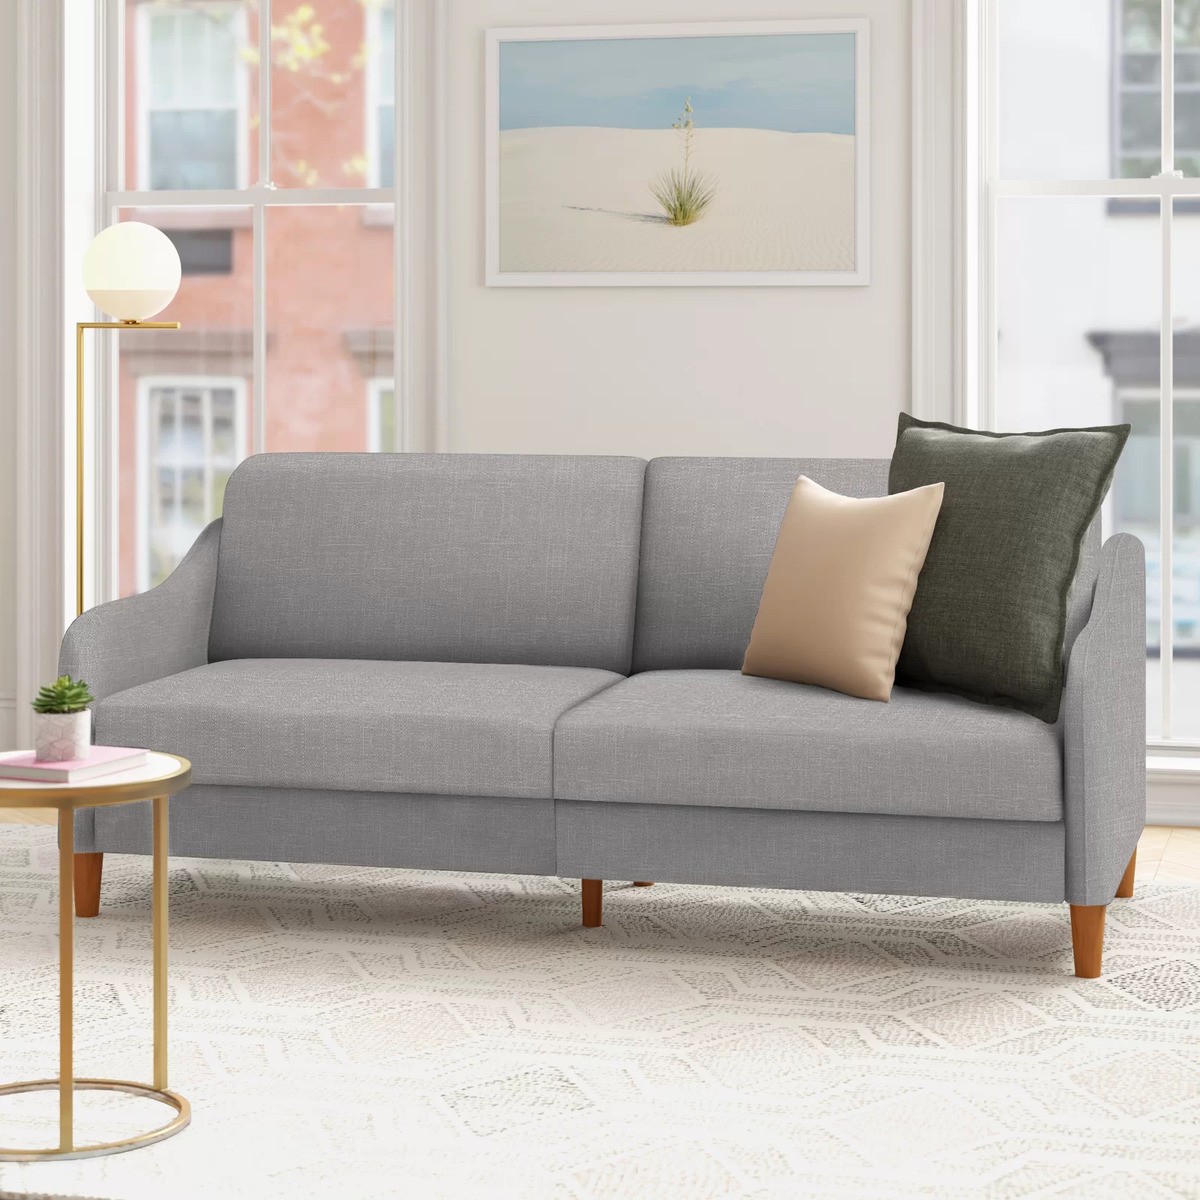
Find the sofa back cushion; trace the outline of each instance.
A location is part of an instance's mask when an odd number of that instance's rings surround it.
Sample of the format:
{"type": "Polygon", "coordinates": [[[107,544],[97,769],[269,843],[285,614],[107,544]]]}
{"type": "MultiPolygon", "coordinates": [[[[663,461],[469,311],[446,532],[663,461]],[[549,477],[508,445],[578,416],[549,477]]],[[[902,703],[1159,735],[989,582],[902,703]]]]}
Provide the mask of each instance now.
{"type": "Polygon", "coordinates": [[[566,665],[627,672],[630,666],[645,462],[632,457],[380,454],[269,454],[249,458],[234,472],[226,491],[209,653],[211,660],[289,657],[566,665]]]}
{"type": "MultiPolygon", "coordinates": [[[[637,671],[669,669],[739,669],[746,651],[782,517],[798,477],[803,473],[826,489],[854,497],[887,495],[889,460],[847,459],[659,458],[647,466],[633,668],[637,671]]],[[[1067,639],[1068,647],[1088,617],[1098,564],[1099,530],[1098,520],[1086,538],[1069,604],[1067,639]]]]}

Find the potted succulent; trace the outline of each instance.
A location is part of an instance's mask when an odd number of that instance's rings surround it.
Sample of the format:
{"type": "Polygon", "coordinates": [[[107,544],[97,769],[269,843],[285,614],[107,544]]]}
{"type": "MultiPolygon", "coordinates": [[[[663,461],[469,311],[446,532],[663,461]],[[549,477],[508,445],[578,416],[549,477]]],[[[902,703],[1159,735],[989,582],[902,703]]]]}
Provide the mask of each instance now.
{"type": "Polygon", "coordinates": [[[58,678],[53,684],[42,687],[32,703],[34,715],[35,758],[40,761],[62,762],[85,759],[90,755],[91,733],[91,715],[88,707],[95,701],[86,682],[73,680],[68,674],[58,678]]]}

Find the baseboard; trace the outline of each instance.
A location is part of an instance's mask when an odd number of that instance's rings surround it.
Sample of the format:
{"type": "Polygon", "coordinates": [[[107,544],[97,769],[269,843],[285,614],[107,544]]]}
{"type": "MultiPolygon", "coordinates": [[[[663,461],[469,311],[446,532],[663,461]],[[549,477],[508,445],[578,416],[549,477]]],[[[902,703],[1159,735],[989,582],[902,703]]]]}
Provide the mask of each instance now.
{"type": "Polygon", "coordinates": [[[19,748],[16,743],[17,734],[16,725],[16,701],[14,695],[0,694],[0,751],[19,748]]]}
{"type": "Polygon", "coordinates": [[[1164,756],[1149,758],[1147,773],[1147,823],[1151,825],[1167,825],[1200,827],[1200,760],[1192,758],[1171,758],[1164,756]]]}

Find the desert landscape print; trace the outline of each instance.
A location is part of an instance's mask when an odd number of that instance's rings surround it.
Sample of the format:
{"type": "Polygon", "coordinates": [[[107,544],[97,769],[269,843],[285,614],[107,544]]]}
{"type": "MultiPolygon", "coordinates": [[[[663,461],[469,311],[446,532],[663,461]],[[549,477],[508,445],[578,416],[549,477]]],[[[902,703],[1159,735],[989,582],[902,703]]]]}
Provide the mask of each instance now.
{"type": "Polygon", "coordinates": [[[866,22],[844,22],[844,29],[799,30],[793,21],[786,31],[685,34],[582,36],[572,31],[502,31],[495,54],[491,263],[500,276],[583,276],[730,275],[796,276],[845,274],[849,283],[860,266],[856,216],[862,203],[859,106],[866,22]]]}

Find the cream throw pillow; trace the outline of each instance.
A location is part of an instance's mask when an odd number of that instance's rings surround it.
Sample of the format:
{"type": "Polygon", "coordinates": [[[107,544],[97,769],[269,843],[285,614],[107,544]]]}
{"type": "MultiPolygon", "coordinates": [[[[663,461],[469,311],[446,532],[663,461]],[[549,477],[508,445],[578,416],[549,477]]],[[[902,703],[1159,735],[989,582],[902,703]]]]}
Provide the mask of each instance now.
{"type": "Polygon", "coordinates": [[[818,685],[863,698],[889,701],[909,613],[941,505],[944,485],[939,483],[880,498],[853,499],[831,492],[802,475],[795,486],[780,528],[742,670],[744,674],[818,685]]]}

